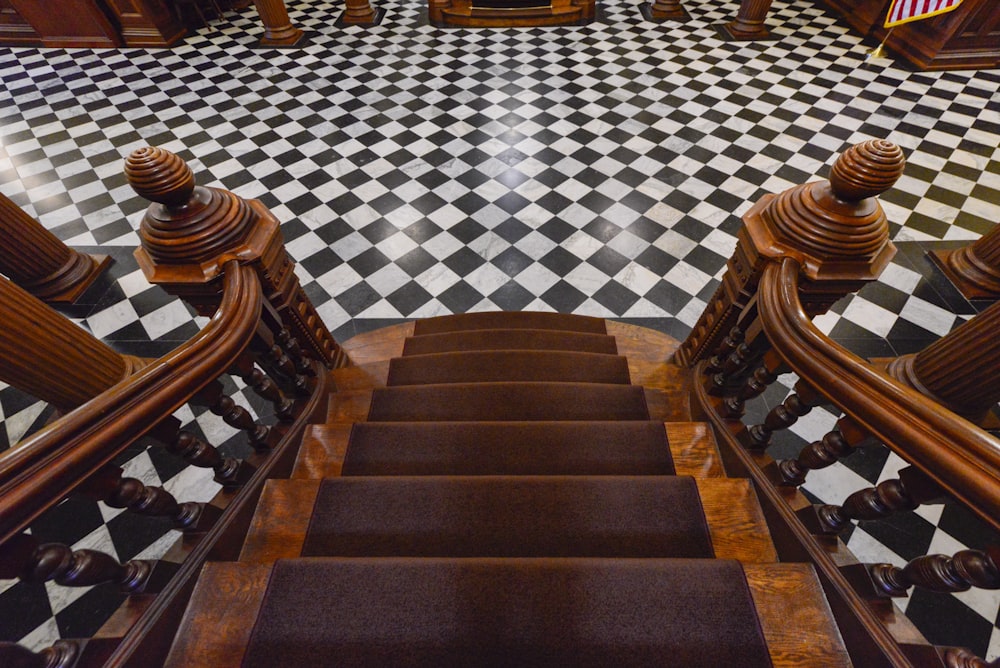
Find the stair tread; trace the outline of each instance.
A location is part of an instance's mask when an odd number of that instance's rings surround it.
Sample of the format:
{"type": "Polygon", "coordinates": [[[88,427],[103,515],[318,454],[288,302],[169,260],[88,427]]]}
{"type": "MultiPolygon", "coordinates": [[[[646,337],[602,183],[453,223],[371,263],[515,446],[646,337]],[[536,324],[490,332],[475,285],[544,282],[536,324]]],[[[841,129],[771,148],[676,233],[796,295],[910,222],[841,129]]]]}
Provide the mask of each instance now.
{"type": "Polygon", "coordinates": [[[625,557],[714,557],[696,483],[690,478],[667,476],[381,476],[329,478],[321,482],[302,551],[302,556],[551,557],[590,556],[625,557]]]}
{"type": "MultiPolygon", "coordinates": [[[[777,561],[775,549],[768,534],[766,522],[749,482],[744,479],[698,479],[697,486],[713,549],[717,557],[737,559],[745,563],[764,563],[777,561]]],[[[315,506],[322,480],[271,480],[265,486],[257,512],[254,516],[240,559],[249,562],[270,562],[280,558],[297,557],[301,555],[311,514],[315,506]]]]}
{"type": "Polygon", "coordinates": [[[413,336],[446,332],[485,329],[543,329],[601,334],[607,334],[606,322],[601,318],[587,316],[542,312],[490,311],[439,316],[418,320],[414,324],[413,336]]]}
{"type": "Polygon", "coordinates": [[[479,350],[562,350],[617,355],[617,346],[614,337],[600,334],[533,329],[485,329],[465,331],[447,332],[409,337],[404,341],[402,356],[447,352],[479,350]]]}
{"type": "MultiPolygon", "coordinates": [[[[848,668],[851,664],[819,582],[811,566],[803,563],[745,564],[743,568],[760,625],[774,668],[808,668],[814,666],[829,668],[848,668]],[[789,600],[794,600],[794,614],[790,615],[789,600]]],[[[207,563],[200,577],[165,665],[174,668],[235,668],[242,665],[255,625],[251,623],[259,614],[273,569],[273,564],[250,564],[234,562],[207,563]],[[231,614],[236,608],[241,614],[231,614]]],[[[629,614],[621,617],[626,626],[633,617],[629,614]]],[[[680,665],[671,660],[658,665],[680,665]]],[[[627,560],[639,564],[648,560],[627,560]]],[[[274,665],[292,665],[286,661],[274,665]]],[[[712,643],[723,636],[717,634],[712,643]]],[[[745,665],[739,661],[730,665],[745,665]]]]}
{"type": "Polygon", "coordinates": [[[630,380],[627,360],[620,356],[570,351],[505,350],[501,351],[460,351],[398,357],[390,360],[387,386],[467,382],[542,381],[629,384],[630,380]]]}
{"type": "Polygon", "coordinates": [[[281,560],[274,567],[243,665],[248,666],[301,665],[408,665],[553,666],[662,665],[766,667],[771,665],[746,578],[739,563],[724,560],[614,559],[315,559],[281,560]],[[726,627],[724,642],[717,630],[726,627]]]}
{"type": "Polygon", "coordinates": [[[367,422],[354,425],[343,462],[343,475],[388,475],[573,474],[667,475],[675,473],[663,423],[651,421],[515,422],[367,422]]]}
{"type": "Polygon", "coordinates": [[[498,382],[494,383],[464,383],[376,388],[373,392],[367,419],[371,421],[391,421],[572,420],[646,420],[650,418],[643,389],[637,386],[590,383],[527,382],[498,382]]]}

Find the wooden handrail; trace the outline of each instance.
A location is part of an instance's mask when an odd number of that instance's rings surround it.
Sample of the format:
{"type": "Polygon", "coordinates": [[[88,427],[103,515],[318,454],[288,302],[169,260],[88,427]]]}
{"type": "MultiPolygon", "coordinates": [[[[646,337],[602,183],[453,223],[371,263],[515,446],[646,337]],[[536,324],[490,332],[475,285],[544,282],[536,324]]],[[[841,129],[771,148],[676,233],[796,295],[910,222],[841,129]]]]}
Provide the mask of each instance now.
{"type": "Polygon", "coordinates": [[[220,307],[204,328],[191,340],[62,418],[0,457],[0,543],[8,540],[25,529],[46,510],[67,496],[84,480],[185,403],[194,393],[225,372],[248,346],[260,320],[263,300],[261,286],[255,270],[232,259],[224,265],[223,295],[220,307]]]}
{"type": "Polygon", "coordinates": [[[789,367],[900,456],[923,471],[952,496],[995,529],[1000,527],[1000,440],[883,373],[825,336],[813,324],[803,308],[799,296],[800,263],[791,257],[765,267],[757,295],[760,322],[769,341],[789,367]]]}

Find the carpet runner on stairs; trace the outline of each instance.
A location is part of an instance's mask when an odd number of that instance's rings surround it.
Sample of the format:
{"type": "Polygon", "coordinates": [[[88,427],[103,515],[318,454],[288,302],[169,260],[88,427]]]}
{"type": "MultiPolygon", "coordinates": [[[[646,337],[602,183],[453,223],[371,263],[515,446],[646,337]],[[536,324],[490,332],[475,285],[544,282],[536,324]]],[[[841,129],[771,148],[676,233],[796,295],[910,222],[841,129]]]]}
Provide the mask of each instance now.
{"type": "Polygon", "coordinates": [[[367,415],[348,430],[325,429],[346,435],[338,478],[269,481],[238,564],[209,564],[195,593],[168,665],[319,666],[742,666],[800,665],[809,652],[832,666],[846,665],[837,641],[827,647],[815,636],[833,635],[826,617],[798,616],[809,642],[798,639],[799,626],[785,631],[774,591],[790,586],[803,601],[816,599],[820,588],[808,566],[772,563],[777,557],[748,481],[677,477],[663,422],[651,420],[644,387],[631,385],[629,366],[601,319],[542,313],[478,313],[419,320],[382,370],[385,380],[358,387],[366,372],[342,371],[357,392],[371,392],[367,415]],[[198,626],[229,610],[257,621],[232,628],[222,640],[209,642],[198,626]],[[757,618],[761,600],[771,617],[757,618]]]}

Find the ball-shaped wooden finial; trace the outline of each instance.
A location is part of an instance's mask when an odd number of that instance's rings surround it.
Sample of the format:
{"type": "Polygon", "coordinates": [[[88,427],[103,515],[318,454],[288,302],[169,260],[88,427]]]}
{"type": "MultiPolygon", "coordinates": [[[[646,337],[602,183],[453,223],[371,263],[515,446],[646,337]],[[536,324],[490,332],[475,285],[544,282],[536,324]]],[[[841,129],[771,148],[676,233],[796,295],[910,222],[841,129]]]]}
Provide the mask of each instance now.
{"type": "Polygon", "coordinates": [[[837,197],[844,200],[857,201],[883,193],[891,187],[903,173],[905,161],[902,151],[898,146],[888,140],[878,139],[867,141],[848,148],[835,162],[830,175],[830,186],[837,197]]]}
{"type": "Polygon", "coordinates": [[[190,200],[195,187],[194,175],[188,165],[176,155],[166,150],[155,147],[144,147],[134,151],[126,158],[125,173],[130,184],[137,194],[149,200],[170,207],[182,206],[190,200]]]}

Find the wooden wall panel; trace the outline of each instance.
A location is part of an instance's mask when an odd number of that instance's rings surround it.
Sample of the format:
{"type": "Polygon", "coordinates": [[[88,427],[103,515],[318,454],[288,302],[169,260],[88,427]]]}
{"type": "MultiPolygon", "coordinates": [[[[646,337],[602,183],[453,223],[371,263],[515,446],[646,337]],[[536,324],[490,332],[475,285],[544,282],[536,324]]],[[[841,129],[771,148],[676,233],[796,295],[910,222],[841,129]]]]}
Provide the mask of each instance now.
{"type": "Polygon", "coordinates": [[[140,47],[163,47],[173,45],[185,35],[186,31],[162,0],[105,0],[106,5],[116,17],[121,27],[121,35],[126,45],[140,47]]]}
{"type": "Polygon", "coordinates": [[[43,45],[51,47],[106,47],[119,46],[122,42],[117,28],[105,14],[95,0],[9,0],[13,9],[31,25],[40,36],[43,45]]]}
{"type": "Polygon", "coordinates": [[[41,45],[41,38],[34,29],[15,9],[8,0],[0,0],[0,44],[9,44],[31,46],[41,45]]]}

